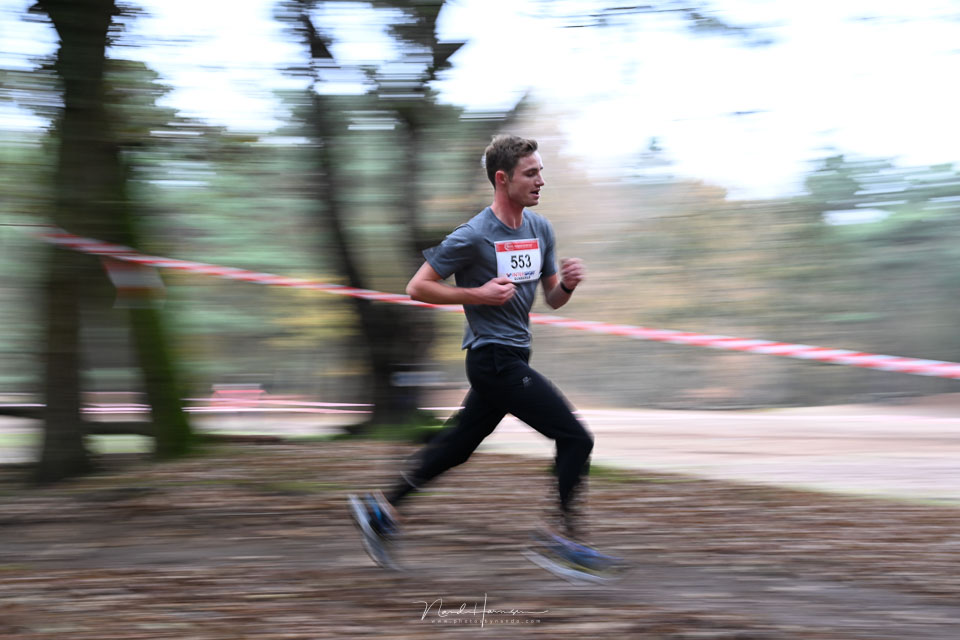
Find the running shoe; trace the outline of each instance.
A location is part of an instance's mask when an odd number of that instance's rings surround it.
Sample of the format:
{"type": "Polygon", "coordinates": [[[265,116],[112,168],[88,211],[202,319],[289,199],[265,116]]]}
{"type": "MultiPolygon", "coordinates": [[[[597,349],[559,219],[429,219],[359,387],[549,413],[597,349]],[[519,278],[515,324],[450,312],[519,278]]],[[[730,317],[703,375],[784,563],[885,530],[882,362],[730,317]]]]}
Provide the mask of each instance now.
{"type": "Polygon", "coordinates": [[[540,531],[533,535],[533,542],[525,554],[531,561],[554,574],[575,583],[606,583],[618,577],[626,567],[622,559],[605,554],[591,547],[570,540],[550,531],[540,531]]]}
{"type": "Polygon", "coordinates": [[[394,508],[386,500],[381,493],[379,491],[359,496],[351,493],[348,497],[352,517],[360,532],[365,551],[378,566],[390,569],[400,569],[393,556],[393,547],[400,533],[399,523],[394,508]]]}

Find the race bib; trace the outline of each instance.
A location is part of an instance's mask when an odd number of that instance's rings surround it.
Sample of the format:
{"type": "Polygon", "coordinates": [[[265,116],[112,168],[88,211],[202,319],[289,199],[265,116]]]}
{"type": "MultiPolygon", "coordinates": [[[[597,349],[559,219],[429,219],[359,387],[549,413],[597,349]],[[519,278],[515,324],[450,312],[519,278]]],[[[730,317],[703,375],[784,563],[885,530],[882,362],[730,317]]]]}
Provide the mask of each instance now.
{"type": "Polygon", "coordinates": [[[530,281],[539,279],[541,272],[541,251],[537,237],[530,239],[496,242],[495,246],[497,259],[497,270],[498,276],[506,276],[514,283],[530,281]]]}

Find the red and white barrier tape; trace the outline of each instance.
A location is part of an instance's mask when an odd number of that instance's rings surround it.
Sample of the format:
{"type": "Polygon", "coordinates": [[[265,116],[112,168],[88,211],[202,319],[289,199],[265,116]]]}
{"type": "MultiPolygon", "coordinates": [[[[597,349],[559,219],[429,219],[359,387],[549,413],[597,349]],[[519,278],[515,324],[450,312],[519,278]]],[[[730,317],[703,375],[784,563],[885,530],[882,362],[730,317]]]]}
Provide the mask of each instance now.
{"type": "MultiPolygon", "coordinates": [[[[960,379],[960,363],[954,362],[910,358],[807,345],[658,329],[593,321],[580,321],[557,316],[534,313],[529,318],[534,323],[643,340],[779,356],[907,374],[955,379],[960,379]]],[[[46,241],[81,252],[162,268],[167,268],[260,284],[307,289],[375,301],[437,309],[462,313],[461,305],[437,305],[415,301],[404,295],[387,293],[208,264],[139,254],[131,248],[76,236],[57,230],[40,234],[46,241]]]]}
{"type": "Polygon", "coordinates": [[[72,235],[61,231],[54,231],[39,234],[45,241],[67,248],[89,254],[107,257],[157,268],[172,269],[229,279],[268,285],[323,291],[328,293],[382,302],[386,302],[454,311],[463,313],[460,305],[435,305],[412,300],[407,296],[320,282],[304,279],[250,271],[241,269],[141,254],[130,248],[72,235]]]}

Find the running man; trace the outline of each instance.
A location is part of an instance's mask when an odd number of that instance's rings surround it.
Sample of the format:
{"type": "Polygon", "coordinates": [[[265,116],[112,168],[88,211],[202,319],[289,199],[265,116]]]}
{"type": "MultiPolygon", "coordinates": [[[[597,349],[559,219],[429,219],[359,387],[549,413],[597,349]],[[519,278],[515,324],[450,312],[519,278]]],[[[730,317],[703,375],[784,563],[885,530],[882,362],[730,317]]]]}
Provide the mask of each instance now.
{"type": "MultiPolygon", "coordinates": [[[[353,515],[363,534],[365,546],[376,563],[394,567],[388,544],[399,534],[399,519],[395,508],[407,495],[453,467],[465,462],[508,412],[556,442],[557,507],[555,529],[542,538],[548,543],[555,536],[555,549],[564,556],[593,550],[570,541],[579,539],[573,501],[586,470],[594,441],[553,384],[529,365],[531,338],[529,315],[539,283],[549,306],[555,309],[567,303],[586,274],[579,258],[564,259],[557,271],[554,234],[551,222],[527,208],[538,205],[544,183],[542,162],[536,141],[508,135],[498,135],[485,150],[484,165],[494,191],[493,204],[454,230],[440,245],[424,252],[425,262],[407,285],[407,293],[415,300],[437,304],[463,304],[467,322],[461,348],[466,349],[466,373],[471,386],[461,411],[442,432],[415,457],[415,469],[402,475],[386,496],[379,492],[350,498],[353,515]],[[453,274],[455,286],[443,282],[453,274]]],[[[576,568],[590,564],[589,557],[565,560],[576,568]]]]}

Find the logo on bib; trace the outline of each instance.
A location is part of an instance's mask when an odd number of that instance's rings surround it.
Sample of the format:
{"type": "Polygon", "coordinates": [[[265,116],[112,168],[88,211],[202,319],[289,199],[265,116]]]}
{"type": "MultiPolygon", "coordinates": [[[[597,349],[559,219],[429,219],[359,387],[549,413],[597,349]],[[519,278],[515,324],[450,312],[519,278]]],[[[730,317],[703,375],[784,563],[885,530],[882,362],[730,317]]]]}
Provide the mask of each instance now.
{"type": "Polygon", "coordinates": [[[538,237],[529,239],[495,242],[497,261],[497,272],[499,276],[505,276],[515,283],[536,280],[540,277],[542,263],[538,237]]]}

